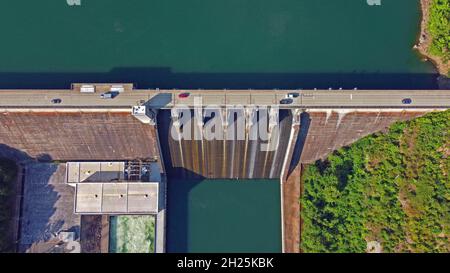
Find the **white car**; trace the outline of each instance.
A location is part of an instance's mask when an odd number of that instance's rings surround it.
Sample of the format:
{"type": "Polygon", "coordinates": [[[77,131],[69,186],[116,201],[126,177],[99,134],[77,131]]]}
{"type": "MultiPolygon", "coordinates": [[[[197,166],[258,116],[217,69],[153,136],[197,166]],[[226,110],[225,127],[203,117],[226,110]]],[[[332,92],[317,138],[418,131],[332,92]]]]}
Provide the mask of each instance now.
{"type": "Polygon", "coordinates": [[[295,93],[297,92],[293,93],[288,93],[286,97],[287,98],[295,98],[299,97],[299,93],[295,93]]]}
{"type": "Polygon", "coordinates": [[[115,95],[111,92],[108,92],[101,94],[101,98],[104,99],[112,99],[114,96],[115,95]]]}

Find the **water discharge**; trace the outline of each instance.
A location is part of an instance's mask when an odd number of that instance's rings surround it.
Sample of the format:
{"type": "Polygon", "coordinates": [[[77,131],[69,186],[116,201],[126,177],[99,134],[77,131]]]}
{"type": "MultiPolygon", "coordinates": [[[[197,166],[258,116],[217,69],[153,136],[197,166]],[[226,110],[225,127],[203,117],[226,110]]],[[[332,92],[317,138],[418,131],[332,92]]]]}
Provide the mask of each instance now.
{"type": "Polygon", "coordinates": [[[155,216],[110,216],[110,243],[109,252],[114,253],[154,253],[155,233],[155,216]]]}

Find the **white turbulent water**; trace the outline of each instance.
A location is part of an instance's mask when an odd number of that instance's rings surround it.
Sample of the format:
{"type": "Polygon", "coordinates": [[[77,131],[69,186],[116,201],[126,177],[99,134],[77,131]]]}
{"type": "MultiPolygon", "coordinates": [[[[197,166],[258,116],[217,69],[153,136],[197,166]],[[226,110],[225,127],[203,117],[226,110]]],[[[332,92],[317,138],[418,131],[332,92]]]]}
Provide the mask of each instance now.
{"type": "Polygon", "coordinates": [[[111,217],[110,244],[111,242],[110,248],[111,252],[122,253],[150,253],[154,252],[155,217],[151,216],[118,216],[116,217],[111,217]]]}

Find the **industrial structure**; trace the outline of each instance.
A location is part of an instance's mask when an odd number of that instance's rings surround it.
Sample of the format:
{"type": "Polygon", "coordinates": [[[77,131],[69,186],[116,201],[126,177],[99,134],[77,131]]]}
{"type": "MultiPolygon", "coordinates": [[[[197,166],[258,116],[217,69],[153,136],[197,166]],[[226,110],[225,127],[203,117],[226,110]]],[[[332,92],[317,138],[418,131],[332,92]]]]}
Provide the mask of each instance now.
{"type": "MultiPolygon", "coordinates": [[[[323,158],[332,151],[349,144],[364,136],[384,129],[395,121],[410,119],[432,111],[442,111],[450,108],[450,90],[242,90],[135,90],[132,84],[97,84],[81,83],[72,85],[72,90],[0,90],[0,143],[12,149],[0,148],[0,156],[10,156],[19,160],[24,154],[11,152],[11,149],[18,150],[32,157],[74,162],[67,163],[67,183],[76,186],[75,213],[86,214],[125,214],[156,213],[159,237],[163,239],[165,226],[165,188],[166,178],[279,178],[281,183],[283,252],[298,252],[300,228],[299,213],[300,177],[301,165],[323,158]],[[143,182],[139,179],[130,179],[130,173],[126,174],[126,162],[136,160],[151,161],[160,176],[160,180],[143,182]],[[253,136],[263,122],[268,124],[264,129],[267,134],[264,138],[253,136]],[[209,139],[205,137],[211,123],[215,123],[216,138],[209,139]],[[184,113],[190,113],[189,126],[181,123],[184,113]],[[206,115],[207,111],[213,111],[214,115],[206,115]],[[185,133],[192,138],[182,138],[185,133]],[[95,162],[78,162],[86,160],[95,162]]],[[[158,251],[165,251],[162,246],[158,251]]]]}
{"type": "Polygon", "coordinates": [[[75,187],[74,208],[74,213],[79,214],[96,214],[100,215],[105,214],[129,215],[138,214],[158,214],[158,189],[160,178],[158,168],[158,174],[157,179],[150,180],[150,177],[155,177],[155,175],[150,175],[152,162],[67,162],[66,173],[67,184],[71,186],[75,187]]]}

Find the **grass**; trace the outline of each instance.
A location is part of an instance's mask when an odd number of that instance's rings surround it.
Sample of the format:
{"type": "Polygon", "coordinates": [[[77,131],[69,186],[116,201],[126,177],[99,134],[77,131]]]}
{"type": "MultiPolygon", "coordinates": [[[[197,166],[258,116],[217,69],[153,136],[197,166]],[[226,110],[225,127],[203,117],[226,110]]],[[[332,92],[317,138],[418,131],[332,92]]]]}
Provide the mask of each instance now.
{"type": "Polygon", "coordinates": [[[11,199],[14,194],[15,184],[18,170],[17,166],[13,161],[6,159],[0,158],[0,252],[12,252],[14,243],[12,233],[12,227],[11,229],[13,214],[14,214],[13,207],[11,204],[11,199]]]}
{"type": "Polygon", "coordinates": [[[450,111],[432,113],[410,121],[394,123],[386,134],[379,133],[363,138],[352,145],[337,151],[326,159],[306,168],[303,178],[304,184],[304,193],[301,200],[302,204],[303,229],[301,247],[306,252],[365,252],[369,241],[376,241],[380,243],[384,252],[450,252],[450,181],[449,177],[450,163],[450,111]]]}

